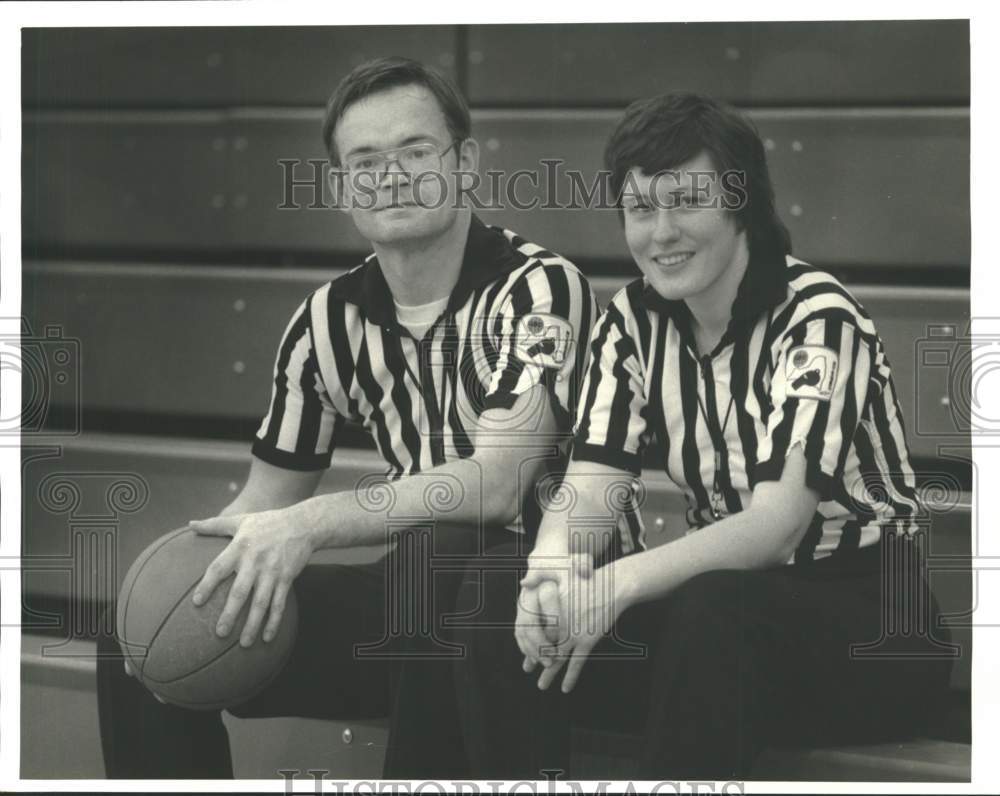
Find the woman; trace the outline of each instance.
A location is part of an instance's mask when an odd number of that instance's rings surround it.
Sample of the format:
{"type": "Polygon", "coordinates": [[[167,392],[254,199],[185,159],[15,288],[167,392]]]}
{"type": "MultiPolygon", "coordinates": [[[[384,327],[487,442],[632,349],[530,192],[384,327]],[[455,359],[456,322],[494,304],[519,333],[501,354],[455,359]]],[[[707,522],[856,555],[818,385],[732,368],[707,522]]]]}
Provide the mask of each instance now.
{"type": "Polygon", "coordinates": [[[620,206],[628,247],[644,276],[616,294],[591,337],[592,362],[580,396],[571,467],[549,506],[520,586],[511,573],[469,573],[463,592],[474,620],[464,635],[469,657],[457,669],[467,747],[478,777],[540,777],[543,769],[567,770],[570,721],[642,732],[638,778],[745,779],[765,745],[847,743],[912,736],[936,718],[946,692],[952,649],[932,639],[915,659],[889,655],[883,616],[910,609],[910,600],[925,595],[916,538],[920,509],[896,396],[884,348],[866,311],[835,278],[790,256],[790,238],[777,216],[763,146],[753,126],[737,113],[701,95],[673,94],[637,102],[628,108],[606,146],[605,159],[620,206]],[[609,499],[639,476],[644,453],[655,439],[657,462],[686,495],[688,532],[670,543],[646,550],[640,534],[631,540],[634,553],[606,562],[598,555],[613,535],[615,507],[609,499]],[[594,546],[594,517],[608,517],[601,545],[594,546]],[[883,576],[883,553],[894,563],[883,576]]]}

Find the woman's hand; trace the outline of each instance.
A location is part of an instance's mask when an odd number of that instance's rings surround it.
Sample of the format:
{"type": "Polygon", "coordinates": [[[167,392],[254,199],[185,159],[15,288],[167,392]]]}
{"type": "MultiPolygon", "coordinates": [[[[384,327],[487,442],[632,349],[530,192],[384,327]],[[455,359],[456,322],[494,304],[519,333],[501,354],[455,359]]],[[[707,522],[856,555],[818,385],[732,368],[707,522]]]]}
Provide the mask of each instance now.
{"type": "Polygon", "coordinates": [[[583,667],[591,651],[603,637],[609,633],[627,606],[622,592],[615,584],[615,566],[613,562],[595,571],[588,577],[574,575],[566,580],[558,595],[561,609],[560,641],[557,648],[554,662],[541,673],[538,682],[539,689],[546,690],[556,678],[564,663],[566,668],[562,684],[562,693],[569,693],[576,685],[583,667]]]}
{"type": "Polygon", "coordinates": [[[521,651],[525,655],[524,670],[530,673],[540,661],[546,668],[554,662],[555,646],[559,639],[559,625],[562,612],[559,594],[564,589],[568,589],[568,582],[571,577],[589,578],[592,571],[593,561],[591,555],[579,553],[568,554],[561,550],[553,550],[550,554],[543,549],[536,548],[529,557],[527,573],[521,582],[522,588],[519,596],[515,633],[515,638],[521,651]]]}

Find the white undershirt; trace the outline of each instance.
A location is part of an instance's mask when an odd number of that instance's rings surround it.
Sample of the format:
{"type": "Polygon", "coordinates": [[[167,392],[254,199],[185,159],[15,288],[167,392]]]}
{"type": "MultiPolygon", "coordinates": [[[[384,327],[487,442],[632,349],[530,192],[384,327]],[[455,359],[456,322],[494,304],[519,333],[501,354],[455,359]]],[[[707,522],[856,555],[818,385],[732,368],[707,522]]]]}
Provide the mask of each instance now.
{"type": "Polygon", "coordinates": [[[444,311],[449,301],[449,295],[422,305],[404,306],[394,300],[397,318],[400,324],[407,328],[416,339],[421,340],[425,333],[444,311]]]}

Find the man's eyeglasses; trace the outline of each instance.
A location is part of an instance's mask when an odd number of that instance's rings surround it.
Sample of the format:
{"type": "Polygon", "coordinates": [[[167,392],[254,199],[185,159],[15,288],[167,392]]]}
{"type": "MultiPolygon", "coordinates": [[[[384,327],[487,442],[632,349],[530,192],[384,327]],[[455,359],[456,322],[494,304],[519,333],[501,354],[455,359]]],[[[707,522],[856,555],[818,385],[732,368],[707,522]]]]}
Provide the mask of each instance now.
{"type": "Polygon", "coordinates": [[[345,159],[344,166],[353,180],[375,185],[383,179],[392,163],[396,163],[402,171],[409,175],[439,170],[442,165],[442,158],[461,141],[455,140],[444,151],[439,151],[434,143],[422,142],[395,149],[356,154],[345,159]]]}

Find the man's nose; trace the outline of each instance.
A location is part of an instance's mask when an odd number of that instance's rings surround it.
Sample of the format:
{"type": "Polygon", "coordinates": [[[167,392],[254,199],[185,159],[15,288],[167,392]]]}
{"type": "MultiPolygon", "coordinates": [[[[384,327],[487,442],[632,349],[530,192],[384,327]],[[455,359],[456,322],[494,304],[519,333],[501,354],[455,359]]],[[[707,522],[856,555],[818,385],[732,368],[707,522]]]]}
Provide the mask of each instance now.
{"type": "Polygon", "coordinates": [[[384,172],[382,176],[382,183],[389,185],[405,184],[409,182],[410,176],[409,172],[403,167],[398,158],[392,158],[387,161],[384,172]]]}

